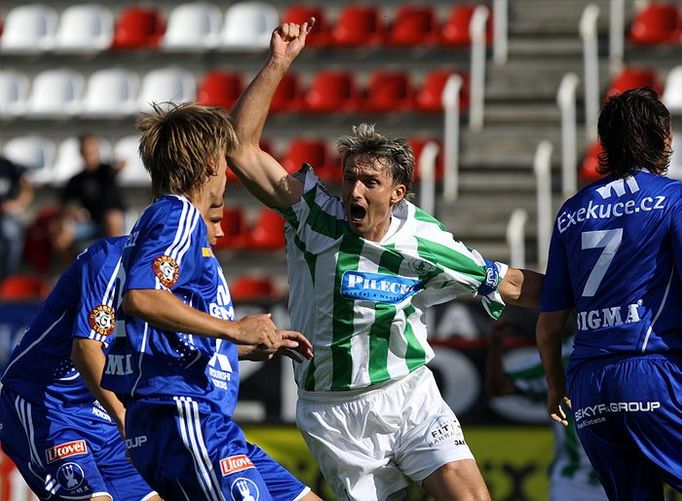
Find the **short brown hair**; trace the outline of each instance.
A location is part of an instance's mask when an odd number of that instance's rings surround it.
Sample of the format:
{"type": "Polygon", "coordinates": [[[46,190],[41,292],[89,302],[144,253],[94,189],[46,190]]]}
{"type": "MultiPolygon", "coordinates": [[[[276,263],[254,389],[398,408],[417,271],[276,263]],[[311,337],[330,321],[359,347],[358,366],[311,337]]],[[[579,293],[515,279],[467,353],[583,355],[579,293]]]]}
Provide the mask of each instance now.
{"type": "Polygon", "coordinates": [[[233,149],[238,142],[231,120],[223,108],[208,107],[192,103],[185,103],[177,105],[170,103],[152,103],[153,111],[139,117],[136,124],[138,131],[142,134],[139,147],[139,153],[146,170],[150,173],[154,195],[175,194],[191,196],[206,182],[208,177],[206,165],[210,162],[217,164],[222,156],[233,149]]]}

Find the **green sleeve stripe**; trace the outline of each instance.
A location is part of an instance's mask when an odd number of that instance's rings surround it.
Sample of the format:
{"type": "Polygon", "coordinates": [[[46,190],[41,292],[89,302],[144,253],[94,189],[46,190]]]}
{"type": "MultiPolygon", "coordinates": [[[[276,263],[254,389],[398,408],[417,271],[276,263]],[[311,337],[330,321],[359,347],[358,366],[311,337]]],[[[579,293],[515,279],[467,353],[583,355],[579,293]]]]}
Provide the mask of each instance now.
{"type": "Polygon", "coordinates": [[[448,231],[448,229],[439,221],[434,217],[415,206],[415,219],[422,222],[434,224],[442,231],[448,231]]]}
{"type": "Polygon", "coordinates": [[[421,257],[430,261],[433,263],[453,271],[470,279],[472,283],[468,284],[461,284],[472,291],[476,291],[480,283],[485,280],[485,266],[480,265],[468,256],[462,254],[448,247],[420,237],[416,237],[418,245],[418,252],[421,257]]]}
{"type": "Polygon", "coordinates": [[[332,390],[345,390],[350,388],[352,374],[351,339],[354,333],[354,308],[355,300],[344,298],[341,294],[342,273],[346,270],[357,270],[363,244],[362,240],[347,232],[341,242],[337,262],[333,295],[333,315],[332,342],[330,347],[332,359],[332,390]]]}
{"type": "Polygon", "coordinates": [[[280,215],[281,214],[293,229],[298,229],[299,225],[299,221],[295,211],[294,211],[292,207],[288,207],[279,211],[280,215]]]}
{"type": "Polygon", "coordinates": [[[406,317],[406,326],[404,334],[407,341],[407,347],[405,355],[405,359],[409,372],[425,364],[426,358],[425,352],[414,333],[409,318],[417,310],[410,304],[403,310],[406,317]]]}
{"type": "Polygon", "coordinates": [[[309,361],[308,366],[307,372],[305,376],[304,383],[304,389],[307,391],[315,391],[315,360],[314,358],[309,361]]]}
{"type": "MultiPolygon", "coordinates": [[[[370,330],[369,349],[369,376],[372,384],[376,384],[390,379],[390,375],[388,371],[388,357],[391,329],[396,313],[396,309],[394,305],[388,304],[377,303],[375,307],[375,320],[370,330]]],[[[381,257],[379,265],[378,272],[382,273],[398,275],[403,258],[400,254],[394,251],[394,246],[386,248],[381,257]]]]}
{"type": "Polygon", "coordinates": [[[303,199],[309,208],[309,212],[306,223],[313,231],[333,239],[336,239],[343,235],[346,224],[345,219],[338,219],[334,216],[327,213],[316,203],[316,195],[320,186],[316,186],[303,195],[303,199]]]}
{"type": "Polygon", "coordinates": [[[315,285],[315,276],[317,256],[314,254],[307,251],[305,244],[299,237],[297,234],[294,238],[294,243],[299,250],[301,251],[308,266],[310,272],[312,284],[315,285]]]}

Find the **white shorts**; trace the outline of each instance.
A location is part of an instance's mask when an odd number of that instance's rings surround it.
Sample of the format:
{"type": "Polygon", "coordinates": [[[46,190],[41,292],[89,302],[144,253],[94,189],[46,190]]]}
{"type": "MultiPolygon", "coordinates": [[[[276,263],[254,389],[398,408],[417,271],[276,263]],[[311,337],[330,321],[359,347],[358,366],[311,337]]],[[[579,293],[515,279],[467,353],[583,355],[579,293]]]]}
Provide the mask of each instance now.
{"type": "Polygon", "coordinates": [[[297,408],[297,424],[308,446],[318,463],[325,478],[341,501],[346,499],[362,501],[382,500],[408,486],[407,477],[419,483],[445,464],[474,457],[465,441],[458,419],[442,398],[430,370],[423,366],[402,379],[389,382],[375,389],[343,392],[300,392],[297,408]]]}

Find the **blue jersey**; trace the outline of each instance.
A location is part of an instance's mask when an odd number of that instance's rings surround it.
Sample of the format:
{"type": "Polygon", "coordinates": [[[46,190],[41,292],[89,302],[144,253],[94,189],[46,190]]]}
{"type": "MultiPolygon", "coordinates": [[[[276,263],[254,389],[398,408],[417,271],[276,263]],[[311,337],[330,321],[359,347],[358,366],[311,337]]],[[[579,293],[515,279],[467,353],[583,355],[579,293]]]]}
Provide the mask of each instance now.
{"type": "MultiPolygon", "coordinates": [[[[153,398],[171,399],[177,396],[207,398],[223,401],[222,409],[229,415],[233,413],[238,391],[238,366],[237,347],[232,343],[224,340],[159,329],[139,318],[129,316],[120,311],[114,342],[108,355],[101,386],[116,392],[122,400],[153,398]]],[[[198,210],[185,197],[170,195],[161,198],[147,207],[133,229],[123,252],[121,272],[122,294],[135,289],[152,289],[168,291],[190,306],[219,318],[233,320],[233,306],[222,270],[207,241],[207,230],[198,210]]]]}
{"type": "MultiPolygon", "coordinates": [[[[116,322],[115,312],[119,286],[117,278],[125,237],[118,237],[100,240],[81,253],[63,274],[51,293],[43,303],[22,338],[13,351],[1,382],[29,402],[50,407],[93,403],[94,399],[79,375],[70,358],[73,338],[93,339],[102,342],[105,351],[116,322]]],[[[102,414],[108,418],[102,409],[102,414]]]]}
{"type": "Polygon", "coordinates": [[[682,350],[682,315],[679,308],[682,303],[682,183],[644,171],[639,171],[634,175],[621,180],[607,177],[585,188],[564,203],[557,217],[550,247],[548,266],[540,308],[543,312],[576,309],[577,327],[572,363],[583,359],[630,353],[661,353],[682,350]]]}

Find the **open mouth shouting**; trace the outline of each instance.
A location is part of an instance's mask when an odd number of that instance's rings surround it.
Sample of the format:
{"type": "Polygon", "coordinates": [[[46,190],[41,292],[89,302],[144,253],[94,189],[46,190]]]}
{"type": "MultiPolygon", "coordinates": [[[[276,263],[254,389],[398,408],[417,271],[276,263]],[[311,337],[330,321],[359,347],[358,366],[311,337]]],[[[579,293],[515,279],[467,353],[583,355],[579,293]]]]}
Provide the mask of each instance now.
{"type": "Polygon", "coordinates": [[[351,203],[349,209],[350,216],[349,221],[352,224],[358,226],[362,224],[365,220],[367,215],[367,209],[361,205],[357,203],[351,203]]]}

